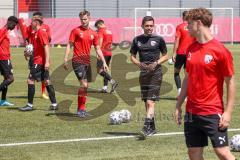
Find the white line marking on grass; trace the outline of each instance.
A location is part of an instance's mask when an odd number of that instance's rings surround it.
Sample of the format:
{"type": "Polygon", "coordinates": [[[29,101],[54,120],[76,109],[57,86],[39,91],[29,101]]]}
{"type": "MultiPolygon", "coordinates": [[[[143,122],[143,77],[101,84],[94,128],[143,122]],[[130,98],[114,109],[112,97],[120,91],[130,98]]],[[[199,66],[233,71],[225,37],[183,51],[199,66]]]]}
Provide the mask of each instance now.
{"type": "MultiPolygon", "coordinates": [[[[108,140],[118,139],[133,138],[137,136],[135,135],[130,135],[128,136],[116,136],[102,137],[88,138],[72,139],[61,140],[47,141],[43,141],[27,142],[11,143],[4,144],[0,144],[0,147],[5,147],[16,146],[29,145],[42,144],[46,144],[63,143],[76,142],[87,141],[91,141],[108,140]]],[[[153,135],[156,136],[167,136],[178,135],[182,135],[185,133],[181,132],[169,132],[167,133],[160,133],[153,135]]],[[[240,131],[240,127],[239,129],[230,129],[228,130],[229,132],[240,131]]]]}

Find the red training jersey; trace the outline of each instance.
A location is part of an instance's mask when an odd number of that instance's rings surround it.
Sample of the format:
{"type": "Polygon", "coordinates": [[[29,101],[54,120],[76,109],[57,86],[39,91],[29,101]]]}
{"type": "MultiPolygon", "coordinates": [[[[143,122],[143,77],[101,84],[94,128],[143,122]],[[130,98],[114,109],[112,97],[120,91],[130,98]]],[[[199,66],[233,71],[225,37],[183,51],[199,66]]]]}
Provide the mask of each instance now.
{"type": "Polygon", "coordinates": [[[102,44],[101,49],[103,53],[104,56],[112,56],[112,38],[113,40],[112,32],[109,30],[105,28],[100,28],[98,31],[98,35],[99,39],[102,38],[102,44]]]}
{"type": "Polygon", "coordinates": [[[72,30],[69,38],[69,42],[72,42],[74,47],[73,52],[73,62],[75,62],[83,64],[90,64],[90,55],[91,47],[92,45],[96,46],[99,44],[98,41],[98,37],[96,32],[90,28],[85,28],[81,26],[78,27],[72,30]]]}
{"type": "MultiPolygon", "coordinates": [[[[34,37],[35,35],[35,31],[33,30],[31,25],[27,27],[27,30],[28,40],[31,45],[33,42],[34,37]]],[[[46,32],[48,36],[49,42],[51,41],[51,34],[50,27],[46,24],[43,23],[41,26],[42,30],[46,32]]]]}
{"type": "Polygon", "coordinates": [[[224,77],[228,76],[232,76],[234,73],[233,63],[233,59],[231,54],[228,49],[225,48],[224,45],[219,42],[215,39],[213,39],[206,43],[202,44],[196,41],[188,48],[187,53],[186,72],[187,70],[188,76],[187,96],[188,98],[186,107],[186,111],[198,115],[204,115],[221,114],[224,112],[223,99],[222,101],[223,93],[223,89],[224,77]]]}
{"type": "Polygon", "coordinates": [[[188,31],[188,27],[187,29],[188,23],[186,22],[184,22],[180,24],[176,27],[176,34],[175,36],[179,38],[179,45],[176,52],[178,53],[176,54],[186,54],[186,51],[189,46],[195,41],[195,38],[191,37],[188,31]]]}
{"type": "Polygon", "coordinates": [[[34,56],[33,54],[34,58],[33,57],[34,61],[34,64],[44,65],[45,63],[45,52],[44,47],[45,45],[49,45],[49,38],[47,34],[47,32],[46,32],[41,28],[37,30],[34,36],[33,44],[34,50],[34,56]]]}
{"type": "Polygon", "coordinates": [[[10,41],[8,31],[9,30],[5,27],[4,27],[0,29],[0,60],[9,60],[10,58],[10,41]]]}

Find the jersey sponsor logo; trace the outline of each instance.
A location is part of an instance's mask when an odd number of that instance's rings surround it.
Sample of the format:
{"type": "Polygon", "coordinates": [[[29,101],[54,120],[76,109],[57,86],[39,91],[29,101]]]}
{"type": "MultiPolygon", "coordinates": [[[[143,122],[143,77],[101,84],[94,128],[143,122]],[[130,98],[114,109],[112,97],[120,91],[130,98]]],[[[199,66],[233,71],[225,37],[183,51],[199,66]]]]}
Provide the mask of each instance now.
{"type": "Polygon", "coordinates": [[[156,41],[152,41],[150,42],[151,46],[155,46],[157,42],[156,41]]]}
{"type": "Polygon", "coordinates": [[[204,60],[205,64],[209,64],[213,59],[213,56],[211,55],[206,54],[204,60]]]}
{"type": "Polygon", "coordinates": [[[142,44],[141,43],[141,42],[138,41],[137,44],[139,48],[142,44]]]}

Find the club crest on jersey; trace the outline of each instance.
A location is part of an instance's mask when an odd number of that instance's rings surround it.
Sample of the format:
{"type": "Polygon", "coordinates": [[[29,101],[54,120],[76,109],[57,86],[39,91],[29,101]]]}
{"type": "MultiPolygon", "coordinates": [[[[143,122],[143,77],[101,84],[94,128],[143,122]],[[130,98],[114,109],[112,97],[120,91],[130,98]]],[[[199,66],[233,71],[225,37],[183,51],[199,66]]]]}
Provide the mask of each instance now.
{"type": "Polygon", "coordinates": [[[209,64],[213,59],[213,56],[211,55],[206,54],[204,60],[205,64],[209,64]]]}
{"type": "Polygon", "coordinates": [[[155,41],[151,41],[150,44],[151,42],[151,46],[155,46],[157,42],[155,41]]]}
{"type": "Polygon", "coordinates": [[[138,41],[137,44],[140,48],[141,45],[141,42],[138,41]]]}
{"type": "Polygon", "coordinates": [[[94,39],[94,35],[90,34],[92,35],[90,37],[92,41],[94,39]]]}
{"type": "Polygon", "coordinates": [[[80,37],[83,38],[83,34],[84,33],[80,32],[80,37]]]}

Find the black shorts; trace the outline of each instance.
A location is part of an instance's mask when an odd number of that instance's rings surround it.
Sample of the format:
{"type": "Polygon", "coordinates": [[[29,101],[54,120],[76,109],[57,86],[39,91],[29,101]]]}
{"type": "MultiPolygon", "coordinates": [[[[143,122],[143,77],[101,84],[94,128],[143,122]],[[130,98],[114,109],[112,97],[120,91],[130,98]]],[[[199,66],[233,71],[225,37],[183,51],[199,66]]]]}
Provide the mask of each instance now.
{"type": "Polygon", "coordinates": [[[218,126],[220,118],[218,114],[214,115],[203,116],[195,115],[188,113],[186,113],[184,120],[184,132],[185,136],[186,144],[188,148],[193,147],[203,147],[208,145],[208,137],[209,137],[214,148],[219,147],[228,146],[228,140],[227,129],[223,130],[220,130],[218,126]]]}
{"type": "Polygon", "coordinates": [[[141,71],[140,74],[139,80],[141,91],[141,96],[142,100],[146,102],[146,100],[158,101],[160,98],[160,89],[162,81],[162,70],[160,65],[158,65],[154,71],[141,71]]]}
{"type": "Polygon", "coordinates": [[[177,54],[176,58],[176,62],[174,63],[174,67],[178,69],[181,69],[182,67],[183,66],[185,70],[186,66],[186,55],[184,54],[177,54]]]}
{"type": "Polygon", "coordinates": [[[79,81],[80,80],[87,80],[89,82],[93,81],[92,80],[92,76],[91,65],[89,64],[83,64],[72,62],[72,66],[75,74],[79,81]]]}
{"type": "MultiPolygon", "coordinates": [[[[107,66],[109,67],[111,59],[111,56],[104,56],[107,66]]],[[[103,62],[102,61],[98,59],[97,62],[97,68],[103,68],[103,62]]]]}
{"type": "Polygon", "coordinates": [[[10,60],[0,60],[0,67],[1,75],[5,76],[12,75],[13,75],[13,70],[12,65],[10,60]]]}
{"type": "Polygon", "coordinates": [[[43,81],[50,80],[50,78],[49,71],[44,69],[44,66],[43,65],[33,64],[33,65],[30,69],[30,71],[28,79],[37,81],[38,82],[43,81]]]}
{"type": "Polygon", "coordinates": [[[33,55],[33,53],[29,58],[28,65],[30,70],[34,65],[33,55]]]}

